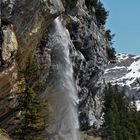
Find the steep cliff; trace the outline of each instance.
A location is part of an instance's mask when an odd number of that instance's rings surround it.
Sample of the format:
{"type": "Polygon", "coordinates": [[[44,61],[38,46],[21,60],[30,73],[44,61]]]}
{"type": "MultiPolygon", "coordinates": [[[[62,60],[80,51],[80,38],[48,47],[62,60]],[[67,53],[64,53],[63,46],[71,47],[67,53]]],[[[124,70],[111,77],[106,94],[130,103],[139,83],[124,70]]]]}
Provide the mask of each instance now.
{"type": "Polygon", "coordinates": [[[87,130],[94,125],[97,127],[101,124],[102,110],[102,92],[104,85],[100,85],[102,79],[102,75],[107,63],[107,58],[106,47],[109,47],[109,43],[105,35],[104,27],[98,26],[96,17],[95,16],[95,9],[89,10],[86,6],[84,0],[75,1],[74,6],[70,1],[52,0],[48,1],[44,0],[35,0],[31,1],[25,0],[21,1],[17,0],[2,0],[1,26],[2,25],[0,36],[1,43],[0,56],[0,127],[4,128],[10,133],[16,125],[14,125],[14,117],[17,110],[18,103],[17,103],[16,98],[22,89],[20,85],[24,84],[24,79],[19,72],[26,67],[26,62],[29,57],[32,58],[38,68],[40,75],[39,80],[46,83],[46,90],[42,93],[39,94],[48,99],[50,110],[53,115],[53,122],[50,122],[49,132],[44,133],[51,138],[60,139],[79,140],[78,135],[76,131],[79,127],[77,116],[76,104],[78,104],[78,108],[80,124],[80,128],[83,130],[87,130]],[[78,99],[77,96],[77,91],[78,93],[78,99]]]}
{"type": "MultiPolygon", "coordinates": [[[[18,92],[19,94],[20,86],[21,85],[22,85],[23,80],[20,76],[19,72],[25,67],[26,62],[29,57],[34,55],[34,50],[36,50],[36,46],[40,41],[44,32],[53,21],[64,9],[62,4],[61,1],[53,1],[52,4],[47,1],[32,1],[30,2],[26,0],[22,1],[23,2],[16,0],[7,1],[3,0],[1,6],[2,6],[1,17],[1,32],[0,37],[1,35],[0,66],[0,71],[1,69],[0,78],[0,98],[1,96],[0,105],[1,103],[0,112],[0,126],[3,127],[9,131],[14,127],[13,122],[14,111],[15,113],[16,111],[15,106],[17,105],[16,102],[16,98],[18,92]],[[12,125],[9,127],[10,123],[12,125]]],[[[45,57],[47,58],[47,54],[45,57]]]]}
{"type": "Polygon", "coordinates": [[[81,128],[83,130],[85,130],[94,125],[97,127],[100,125],[101,121],[102,100],[102,96],[101,96],[104,85],[100,85],[98,84],[101,79],[103,72],[106,67],[107,63],[107,58],[106,47],[109,47],[109,43],[105,37],[105,32],[102,28],[98,28],[96,18],[94,12],[89,12],[85,5],[84,4],[79,7],[78,6],[77,12],[72,14],[72,20],[71,29],[70,31],[72,40],[75,48],[73,48],[72,55],[73,65],[74,71],[74,75],[76,82],[78,91],[79,99],[79,116],[81,128]]]}

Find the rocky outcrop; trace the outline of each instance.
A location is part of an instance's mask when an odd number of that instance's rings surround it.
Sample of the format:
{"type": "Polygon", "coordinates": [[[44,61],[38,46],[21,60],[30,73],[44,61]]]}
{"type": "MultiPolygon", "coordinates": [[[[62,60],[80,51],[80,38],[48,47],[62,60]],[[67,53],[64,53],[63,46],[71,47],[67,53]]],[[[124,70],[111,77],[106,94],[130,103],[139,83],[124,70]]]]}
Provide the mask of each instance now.
{"type": "Polygon", "coordinates": [[[72,14],[72,23],[70,29],[71,36],[73,43],[75,47],[72,51],[72,56],[71,56],[73,61],[74,75],[77,85],[78,92],[79,96],[79,116],[81,128],[83,130],[89,129],[91,125],[92,126],[94,125],[97,127],[99,127],[102,121],[101,122],[102,108],[102,90],[104,86],[103,84],[99,86],[98,82],[103,79],[101,78],[104,70],[105,70],[107,64],[106,51],[106,47],[109,46],[108,42],[105,37],[105,31],[97,26],[96,21],[96,19],[94,13],[89,12],[84,3],[83,4],[83,5],[78,7],[77,12],[74,11],[72,14]]]}
{"type": "Polygon", "coordinates": [[[3,28],[3,36],[2,51],[2,57],[3,61],[6,61],[12,57],[12,55],[14,55],[18,49],[18,45],[16,37],[12,29],[9,28],[11,27],[7,27],[3,28]]]}
{"type": "MultiPolygon", "coordinates": [[[[102,75],[107,63],[107,59],[106,48],[109,44],[105,37],[105,32],[102,27],[98,27],[94,11],[89,11],[86,6],[84,0],[79,0],[76,7],[73,8],[69,11],[68,9],[64,14],[64,7],[66,8],[67,1],[63,1],[63,5],[61,0],[34,0],[30,2],[29,0],[25,0],[21,1],[17,0],[2,0],[2,30],[1,34],[2,46],[0,52],[0,71],[0,102],[1,106],[0,111],[0,126],[7,129],[9,131],[11,131],[12,127],[7,124],[13,122],[12,117],[15,111],[17,93],[19,93],[19,86],[22,82],[21,78],[19,71],[23,69],[25,66],[27,58],[31,56],[38,68],[40,73],[40,80],[46,83],[46,92],[49,91],[47,85],[50,84],[51,79],[47,78],[54,74],[54,81],[59,81],[63,83],[56,75],[60,69],[55,63],[57,62],[54,58],[61,57],[59,58],[63,62],[60,58],[62,57],[60,53],[64,51],[58,46],[64,46],[68,39],[71,45],[68,45],[70,53],[69,55],[71,59],[74,72],[73,76],[75,81],[74,82],[77,89],[79,98],[77,102],[79,106],[78,108],[81,129],[86,130],[93,126],[99,127],[101,123],[102,113],[102,89],[104,88],[104,84],[100,85],[102,79],[102,75]],[[61,13],[61,19],[63,19],[60,24],[67,27],[68,31],[64,26],[65,34],[70,37],[66,39],[66,35],[63,37],[62,33],[55,28],[56,26],[52,29],[52,25],[54,24],[56,17],[60,16],[61,13]],[[55,38],[56,35],[57,40],[50,40],[55,38]],[[70,31],[70,36],[68,34],[70,31]]],[[[64,86],[62,83],[62,87],[64,86]]]]}
{"type": "Polygon", "coordinates": [[[33,46],[37,46],[42,37],[42,35],[49,25],[53,21],[55,17],[64,11],[63,5],[62,4],[60,0],[54,1],[50,1],[41,0],[43,1],[37,0],[38,1],[35,0],[30,2],[27,0],[22,1],[22,2],[18,0],[11,0],[10,2],[7,0],[3,0],[2,3],[2,26],[4,26],[8,24],[12,24],[13,28],[14,26],[14,31],[17,38],[17,41],[19,45],[18,54],[17,53],[18,61],[19,65],[23,66],[25,62],[24,62],[28,56],[31,51],[36,47],[33,46]]]}

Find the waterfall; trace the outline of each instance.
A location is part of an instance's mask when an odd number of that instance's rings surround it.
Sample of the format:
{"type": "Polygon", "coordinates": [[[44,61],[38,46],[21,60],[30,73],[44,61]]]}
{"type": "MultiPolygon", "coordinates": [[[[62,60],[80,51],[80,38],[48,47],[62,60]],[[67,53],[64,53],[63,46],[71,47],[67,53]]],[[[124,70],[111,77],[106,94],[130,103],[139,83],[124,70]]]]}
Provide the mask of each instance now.
{"type": "Polygon", "coordinates": [[[57,17],[54,22],[49,29],[49,35],[48,39],[49,41],[48,45],[51,49],[51,52],[52,68],[51,68],[48,80],[49,82],[47,90],[47,95],[49,106],[51,119],[48,131],[49,137],[50,135],[49,140],[80,140],[79,135],[79,130],[78,115],[76,106],[78,105],[76,104],[77,98],[77,94],[73,78],[73,72],[72,63],[70,59],[70,55],[69,50],[70,46],[73,45],[70,39],[70,36],[68,31],[63,24],[63,21],[61,17],[57,17]]]}

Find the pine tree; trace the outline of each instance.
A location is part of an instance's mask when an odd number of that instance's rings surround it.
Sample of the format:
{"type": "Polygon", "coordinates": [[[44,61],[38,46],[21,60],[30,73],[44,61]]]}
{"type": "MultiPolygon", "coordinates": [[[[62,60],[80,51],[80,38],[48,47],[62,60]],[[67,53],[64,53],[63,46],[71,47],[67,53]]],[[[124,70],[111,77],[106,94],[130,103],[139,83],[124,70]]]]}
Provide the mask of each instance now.
{"type": "Polygon", "coordinates": [[[18,98],[19,108],[21,113],[20,117],[20,121],[14,135],[15,140],[45,140],[47,139],[40,135],[42,134],[42,133],[47,127],[45,120],[45,119],[47,115],[42,113],[43,110],[47,107],[47,103],[46,100],[41,99],[37,93],[35,89],[38,88],[39,91],[40,86],[40,84],[42,89],[42,85],[37,81],[38,77],[38,74],[36,66],[30,61],[27,64],[26,70],[24,71],[25,81],[25,90],[20,94],[18,98]]]}
{"type": "Polygon", "coordinates": [[[104,112],[104,122],[103,126],[104,138],[108,140],[140,140],[139,128],[140,121],[138,118],[138,113],[136,110],[136,106],[131,103],[127,98],[123,96],[123,94],[119,91],[117,86],[113,87],[110,86],[112,85],[108,85],[105,91],[105,95],[104,112]]]}

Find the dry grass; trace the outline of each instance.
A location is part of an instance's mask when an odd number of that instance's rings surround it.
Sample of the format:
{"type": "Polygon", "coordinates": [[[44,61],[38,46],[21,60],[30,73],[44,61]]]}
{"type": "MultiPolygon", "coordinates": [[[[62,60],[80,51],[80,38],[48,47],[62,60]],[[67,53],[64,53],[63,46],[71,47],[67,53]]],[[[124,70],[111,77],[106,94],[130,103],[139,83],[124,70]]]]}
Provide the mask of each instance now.
{"type": "Polygon", "coordinates": [[[97,137],[89,136],[83,132],[81,132],[81,140],[103,140],[99,137],[97,137]]]}
{"type": "Polygon", "coordinates": [[[9,137],[4,130],[0,129],[0,140],[10,140],[9,137]]]}

